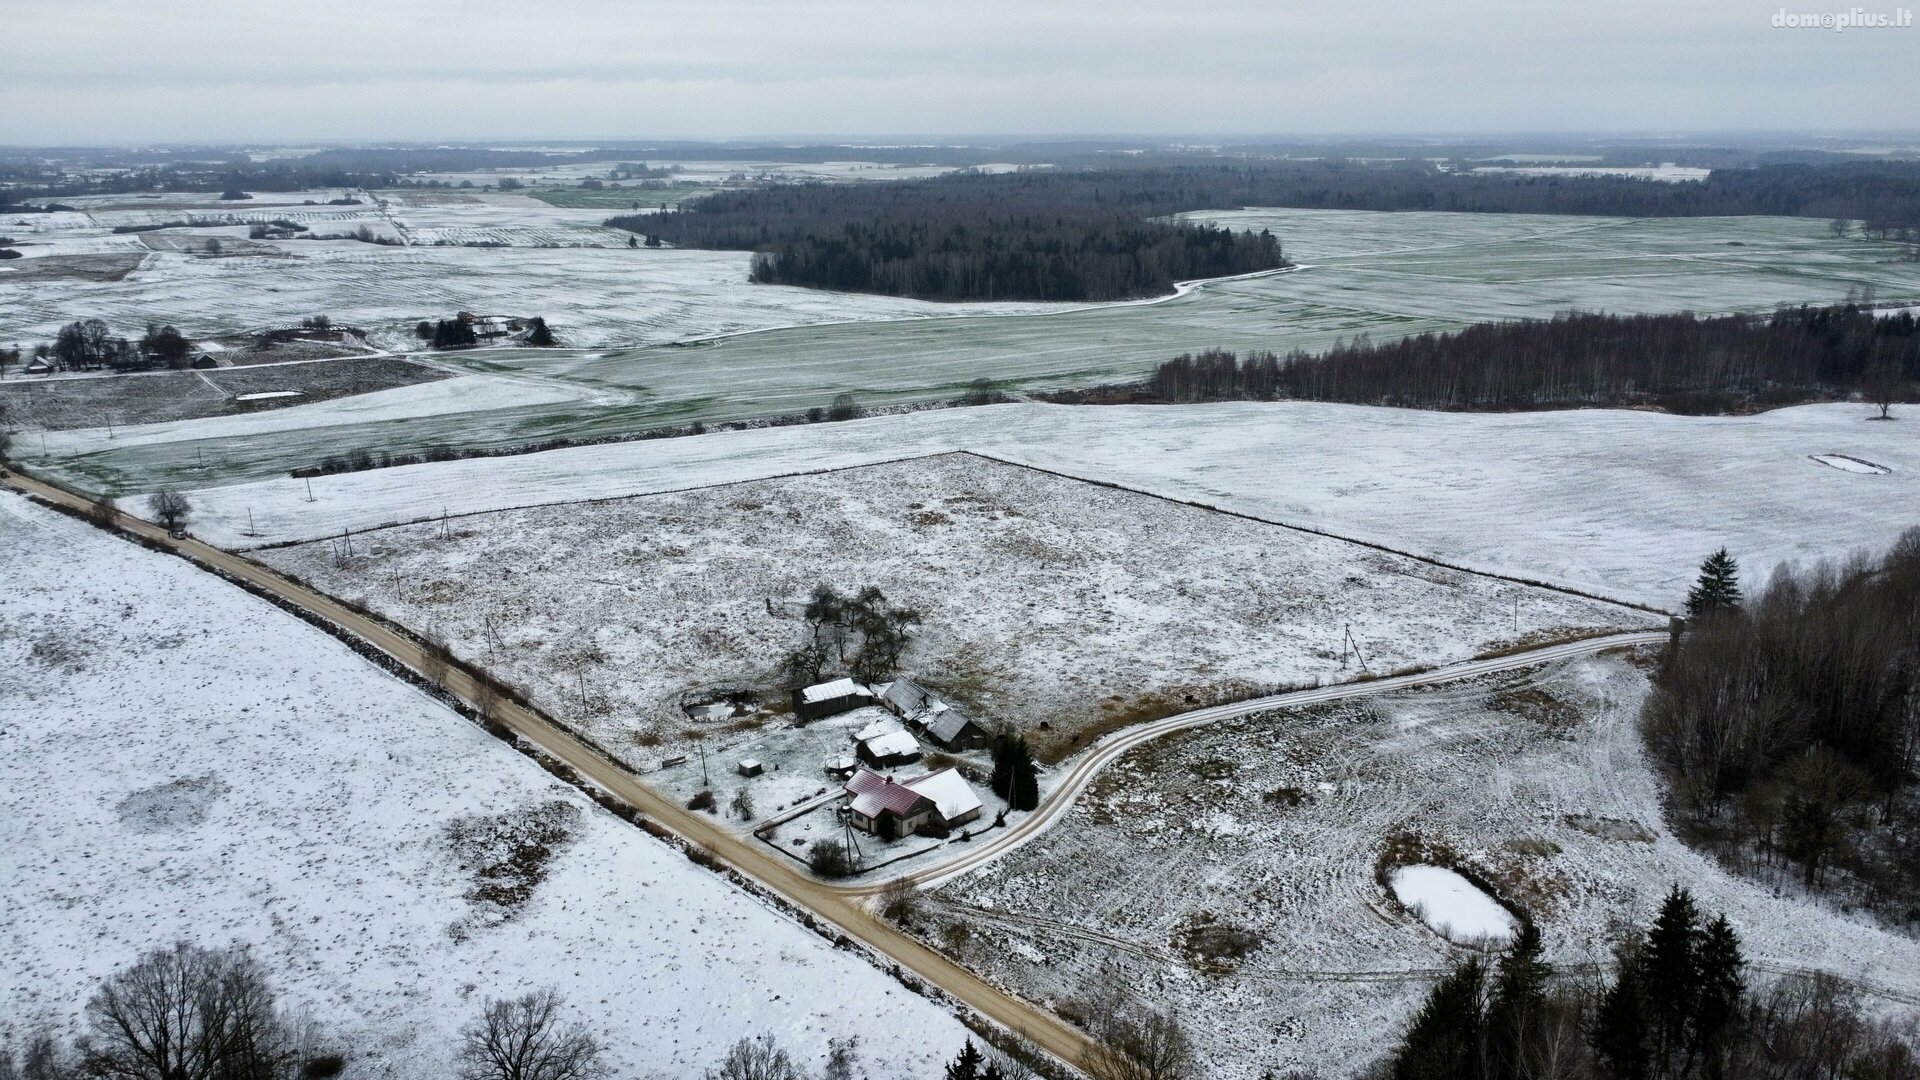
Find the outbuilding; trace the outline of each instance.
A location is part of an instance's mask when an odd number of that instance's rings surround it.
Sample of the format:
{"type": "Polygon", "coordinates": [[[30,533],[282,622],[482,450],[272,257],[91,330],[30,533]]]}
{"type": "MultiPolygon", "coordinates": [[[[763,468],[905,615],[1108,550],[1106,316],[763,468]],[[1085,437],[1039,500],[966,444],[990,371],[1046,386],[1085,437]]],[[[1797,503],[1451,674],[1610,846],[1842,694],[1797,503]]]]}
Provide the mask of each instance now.
{"type": "Polygon", "coordinates": [[[792,696],[793,710],[800,721],[805,722],[839,714],[873,703],[874,695],[870,689],[848,677],[794,690],[792,696]]]}
{"type": "Polygon", "coordinates": [[[764,766],[759,760],[750,758],[740,760],[737,764],[737,773],[743,777],[756,777],[762,775],[764,771],[764,766]]]}
{"type": "Polygon", "coordinates": [[[944,750],[958,753],[987,746],[991,739],[984,728],[945,700],[906,677],[900,677],[886,686],[880,696],[881,704],[923,733],[929,741],[944,750]]]}
{"type": "Polygon", "coordinates": [[[904,731],[893,731],[861,741],[857,744],[856,754],[860,760],[874,767],[893,767],[918,761],[922,754],[920,746],[911,733],[904,731]]]}

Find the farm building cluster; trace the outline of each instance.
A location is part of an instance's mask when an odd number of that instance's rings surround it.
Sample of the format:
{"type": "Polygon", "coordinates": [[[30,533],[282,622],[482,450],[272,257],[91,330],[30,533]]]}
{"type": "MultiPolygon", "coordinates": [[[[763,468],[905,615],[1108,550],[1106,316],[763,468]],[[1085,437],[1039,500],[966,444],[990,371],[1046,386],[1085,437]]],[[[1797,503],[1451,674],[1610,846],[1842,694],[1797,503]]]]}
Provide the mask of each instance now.
{"type": "Polygon", "coordinates": [[[984,727],[961,710],[910,679],[903,677],[872,687],[847,677],[794,690],[793,710],[802,724],[862,709],[874,708],[874,719],[852,734],[852,753],[826,762],[827,773],[844,784],[846,818],[851,827],[889,840],[922,832],[942,833],[978,819],[983,804],[964,775],[951,766],[901,780],[880,771],[919,763],[924,755],[922,740],[944,752],[959,753],[987,747],[990,738],[984,727]]]}

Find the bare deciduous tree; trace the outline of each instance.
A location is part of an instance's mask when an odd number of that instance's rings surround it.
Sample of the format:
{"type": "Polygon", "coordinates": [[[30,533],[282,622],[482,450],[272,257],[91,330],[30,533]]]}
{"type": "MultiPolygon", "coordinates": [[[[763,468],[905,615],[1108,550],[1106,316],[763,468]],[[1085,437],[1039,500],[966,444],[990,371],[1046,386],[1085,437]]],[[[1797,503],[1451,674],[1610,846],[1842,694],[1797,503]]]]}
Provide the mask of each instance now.
{"type": "Polygon", "coordinates": [[[1130,1008],[1118,1012],[1104,1025],[1081,1065],[1093,1080],[1190,1080],[1197,1075],[1197,1063],[1191,1042],[1174,1012],[1170,1009],[1160,1011],[1130,1008]]]}
{"type": "Polygon", "coordinates": [[[166,488],[153,493],[149,498],[150,510],[161,525],[170,530],[175,530],[183,525],[192,509],[191,504],[183,494],[171,488],[166,488]]]}
{"type": "Polygon", "coordinates": [[[80,1047],[86,1073],[92,1076],[128,1080],[268,1080],[288,1075],[299,1057],[289,1023],[276,1008],[274,994],[261,965],[242,949],[208,950],[183,943],[148,953],[131,967],[110,977],[86,1006],[90,1030],[80,1047]]]}
{"type": "Polygon", "coordinates": [[[542,989],[514,999],[491,999],[479,1019],[463,1031],[460,1077],[464,1080],[586,1080],[607,1074],[603,1047],[582,1025],[565,1023],[561,1012],[566,999],[553,989],[542,989]]]}
{"type": "Polygon", "coordinates": [[[800,1066],[793,1062],[787,1051],[776,1044],[771,1035],[764,1034],[756,1038],[742,1039],[735,1044],[717,1069],[705,1072],[706,1080],[806,1080],[806,1073],[800,1066]]]}

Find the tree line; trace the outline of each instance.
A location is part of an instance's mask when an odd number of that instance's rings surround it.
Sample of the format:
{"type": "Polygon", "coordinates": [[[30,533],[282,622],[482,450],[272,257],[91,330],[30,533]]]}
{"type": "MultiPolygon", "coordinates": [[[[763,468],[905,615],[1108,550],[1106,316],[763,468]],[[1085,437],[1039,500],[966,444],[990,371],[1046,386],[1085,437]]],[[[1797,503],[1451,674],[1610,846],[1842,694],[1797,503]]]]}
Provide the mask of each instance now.
{"type": "Polygon", "coordinates": [[[1764,316],[1616,315],[1568,312],[1546,320],[1482,323],[1451,333],[1428,333],[1378,345],[1363,337],[1318,353],[1257,351],[1244,357],[1218,349],[1180,355],[1162,364],[1143,384],[1052,394],[1057,401],[1184,402],[1293,399],[1450,410],[1492,410],[1608,406],[1651,406],[1682,413],[1734,412],[1860,394],[1886,409],[1920,393],[1920,321],[1910,312],[1881,316],[1857,304],[1785,309],[1764,316]]]}
{"type": "Polygon", "coordinates": [[[1751,600],[1742,598],[1730,556],[1716,552],[1689,600],[1691,631],[1677,641],[1657,674],[1641,718],[1648,748],[1673,781],[1672,815],[1679,830],[1748,872],[1791,874],[1804,889],[1827,892],[1900,921],[1920,919],[1920,807],[1915,798],[1915,767],[1920,764],[1920,529],[1914,529],[1882,555],[1799,569],[1782,568],[1751,600]]]}
{"type": "Polygon", "coordinates": [[[1773,215],[1861,221],[1869,236],[1914,241],[1920,224],[1920,161],[1784,163],[1713,169],[1703,181],[1678,183],[1614,175],[1532,175],[1477,171],[1421,160],[1374,162],[1343,160],[1229,163],[1171,168],[1146,161],[1135,169],[1171,190],[1181,210],[1222,209],[1250,206],[1353,210],[1563,214],[1638,217],[1773,215]]]}
{"type": "Polygon", "coordinates": [[[86,371],[106,369],[125,371],[187,367],[191,359],[194,343],[173,326],[149,323],[140,339],[131,339],[118,334],[103,320],[92,318],[72,322],[61,328],[52,342],[40,342],[33,350],[33,356],[62,371],[86,371]]]}
{"type": "Polygon", "coordinates": [[[1165,294],[1180,280],[1253,272],[1284,266],[1281,243],[1268,232],[1240,232],[1199,224],[1149,220],[1188,207],[1135,174],[1097,171],[1069,173],[960,174],[931,180],[864,184],[806,184],[717,193],[667,213],[616,216],[607,223],[684,247],[754,251],[753,281],[947,300],[1104,301],[1165,294]]]}
{"type": "Polygon", "coordinates": [[[1724,915],[1707,918],[1687,890],[1675,887],[1647,928],[1629,927],[1614,941],[1616,960],[1610,979],[1586,979],[1557,971],[1544,960],[1538,933],[1526,926],[1493,965],[1471,957],[1437,982],[1389,1058],[1370,1074],[1376,1080],[1719,1080],[1734,1078],[1761,1080],[1920,1080],[1920,1060],[1898,1030],[1868,1018],[1854,990],[1828,975],[1789,975],[1760,990],[1748,985],[1740,940],[1724,915]]]}

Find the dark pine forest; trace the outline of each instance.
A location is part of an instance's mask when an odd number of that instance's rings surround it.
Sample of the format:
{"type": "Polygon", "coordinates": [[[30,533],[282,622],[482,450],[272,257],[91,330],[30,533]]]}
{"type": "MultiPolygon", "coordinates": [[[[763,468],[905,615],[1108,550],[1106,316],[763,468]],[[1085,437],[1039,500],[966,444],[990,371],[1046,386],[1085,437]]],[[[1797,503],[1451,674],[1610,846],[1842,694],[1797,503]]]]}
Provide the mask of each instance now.
{"type": "Polygon", "coordinates": [[[1656,407],[1679,413],[1727,413],[1860,394],[1877,403],[1910,400],[1920,386],[1920,322],[1910,313],[1879,315],[1855,306],[1785,309],[1767,316],[1623,315],[1571,313],[1547,320],[1476,324],[1455,333],[1425,334],[1378,345],[1363,339],[1318,354],[1258,352],[1245,357],[1215,349],[1166,361],[1146,383],[1056,395],[1063,400],[1098,402],[1179,402],[1295,399],[1452,410],[1504,410],[1606,406],[1656,407]]]}
{"type": "Polygon", "coordinates": [[[1180,190],[1167,188],[1152,174],[1101,171],[1078,173],[965,174],[925,181],[780,187],[716,194],[669,214],[614,217],[609,223],[686,247],[755,251],[753,281],[944,300],[1105,301],[1166,294],[1176,281],[1273,269],[1284,266],[1281,244],[1269,233],[1236,232],[1204,225],[1151,220],[1192,206],[1180,190]]]}

